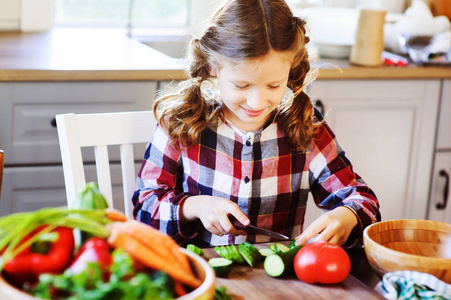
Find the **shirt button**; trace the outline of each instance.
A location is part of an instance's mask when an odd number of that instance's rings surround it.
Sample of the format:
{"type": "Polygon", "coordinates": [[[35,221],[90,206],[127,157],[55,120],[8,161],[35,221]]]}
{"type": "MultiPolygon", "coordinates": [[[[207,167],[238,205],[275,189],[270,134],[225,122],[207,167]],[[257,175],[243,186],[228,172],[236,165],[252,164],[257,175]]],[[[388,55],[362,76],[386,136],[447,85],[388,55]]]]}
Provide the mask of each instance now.
{"type": "Polygon", "coordinates": [[[248,176],[247,175],[244,179],[244,181],[246,184],[249,183],[250,180],[248,176]]]}
{"type": "Polygon", "coordinates": [[[246,146],[251,146],[251,144],[250,140],[247,140],[246,142],[246,146]]]}

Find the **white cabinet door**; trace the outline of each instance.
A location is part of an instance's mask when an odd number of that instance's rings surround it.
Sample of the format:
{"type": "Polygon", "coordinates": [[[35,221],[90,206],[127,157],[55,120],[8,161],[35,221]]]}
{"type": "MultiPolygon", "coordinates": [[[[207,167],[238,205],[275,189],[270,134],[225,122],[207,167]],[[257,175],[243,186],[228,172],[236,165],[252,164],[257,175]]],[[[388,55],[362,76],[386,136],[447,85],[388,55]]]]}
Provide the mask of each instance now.
{"type": "Polygon", "coordinates": [[[429,217],[428,219],[436,221],[451,223],[451,205],[449,197],[450,190],[449,186],[449,182],[451,173],[451,152],[438,152],[435,157],[434,172],[433,172],[431,188],[431,196],[429,208],[429,217]]]}
{"type": "Polygon", "coordinates": [[[451,223],[451,205],[449,197],[450,190],[449,185],[449,177],[451,174],[451,93],[451,80],[445,80],[443,85],[440,109],[440,113],[436,147],[436,152],[434,166],[434,170],[432,177],[428,219],[432,220],[451,223]]]}
{"type": "Polygon", "coordinates": [[[354,166],[354,171],[360,175],[374,191],[380,202],[382,219],[416,218],[424,220],[427,216],[429,181],[431,174],[440,86],[440,80],[409,81],[397,80],[335,80],[319,81],[313,83],[309,93],[313,100],[320,99],[325,107],[326,120],[336,135],[341,146],[354,166]]]}
{"type": "Polygon", "coordinates": [[[451,80],[444,80],[442,92],[442,99],[440,107],[440,113],[438,130],[437,143],[437,149],[451,151],[451,80]]]}
{"type": "MultiPolygon", "coordinates": [[[[2,201],[0,201],[0,216],[18,212],[31,211],[46,207],[55,207],[67,205],[63,170],[62,166],[25,166],[23,167],[14,167],[5,169],[3,180],[2,193],[2,201]]],[[[110,165],[114,199],[114,207],[124,212],[124,202],[120,164],[114,163],[110,165]]],[[[97,182],[95,166],[93,164],[85,166],[86,178],[87,182],[93,181],[97,182]]],[[[135,163],[135,173],[138,173],[141,163],[135,163]]]]}
{"type": "MultiPolygon", "coordinates": [[[[52,123],[56,114],[67,113],[89,113],[123,111],[152,110],[153,101],[157,86],[157,82],[59,82],[55,83],[39,82],[37,83],[6,83],[0,84],[0,100],[2,104],[0,115],[0,145],[5,151],[5,161],[7,165],[39,164],[43,163],[48,164],[60,163],[61,159],[56,127],[52,123]]],[[[87,159],[93,161],[93,155],[87,154],[87,159]]],[[[120,157],[115,154],[111,157],[120,157]]]]}
{"type": "MultiPolygon", "coordinates": [[[[157,82],[137,81],[139,82],[16,82],[0,83],[0,149],[5,150],[5,171],[0,204],[0,215],[23,211],[31,211],[48,206],[66,205],[65,190],[58,137],[56,128],[52,122],[56,114],[65,113],[85,113],[148,110],[152,109],[153,101],[157,88],[157,82]]],[[[123,209],[120,169],[115,173],[112,168],[112,179],[117,185],[112,192],[122,198],[115,199],[115,207],[123,209]]],[[[135,157],[140,165],[146,146],[142,144],[134,148],[135,157]]],[[[109,147],[109,156],[112,162],[119,161],[119,147],[109,147]]],[[[83,152],[83,160],[88,163],[94,161],[94,154],[91,148],[83,152]]],[[[86,175],[88,181],[95,181],[95,171],[88,171],[86,175]]],[[[155,128],[142,128],[151,131],[155,128]]]]}

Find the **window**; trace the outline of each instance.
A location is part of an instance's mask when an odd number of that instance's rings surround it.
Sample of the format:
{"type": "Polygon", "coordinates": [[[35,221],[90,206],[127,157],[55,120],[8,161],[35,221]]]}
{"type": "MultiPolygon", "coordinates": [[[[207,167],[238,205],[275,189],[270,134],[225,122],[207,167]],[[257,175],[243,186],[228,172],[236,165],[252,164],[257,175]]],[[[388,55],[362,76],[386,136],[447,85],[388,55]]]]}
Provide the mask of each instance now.
{"type": "Polygon", "coordinates": [[[189,23],[190,0],[55,0],[55,11],[54,22],[55,26],[86,27],[126,27],[130,22],[130,16],[134,28],[147,27],[152,27],[156,28],[169,27],[175,28],[186,27],[189,23]]]}

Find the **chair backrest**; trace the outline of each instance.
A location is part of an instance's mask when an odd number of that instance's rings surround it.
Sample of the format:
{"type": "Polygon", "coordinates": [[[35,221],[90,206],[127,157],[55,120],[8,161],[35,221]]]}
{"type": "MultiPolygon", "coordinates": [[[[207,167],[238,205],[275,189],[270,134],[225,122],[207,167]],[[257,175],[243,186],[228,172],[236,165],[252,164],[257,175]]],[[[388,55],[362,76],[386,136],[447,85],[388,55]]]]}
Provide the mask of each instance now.
{"type": "Polygon", "coordinates": [[[81,147],[93,147],[99,187],[110,207],[113,207],[113,196],[108,149],[108,145],[120,145],[120,151],[124,204],[125,213],[127,217],[132,218],[132,207],[131,198],[135,189],[136,176],[133,149],[133,144],[140,143],[150,143],[156,123],[152,111],[138,111],[136,112],[122,112],[87,114],[62,114],[56,115],[57,128],[61,152],[68,206],[71,207],[77,193],[86,183],[81,147]]]}
{"type": "Polygon", "coordinates": [[[2,150],[0,150],[0,200],[1,198],[2,185],[3,177],[4,161],[4,151],[2,150]]]}

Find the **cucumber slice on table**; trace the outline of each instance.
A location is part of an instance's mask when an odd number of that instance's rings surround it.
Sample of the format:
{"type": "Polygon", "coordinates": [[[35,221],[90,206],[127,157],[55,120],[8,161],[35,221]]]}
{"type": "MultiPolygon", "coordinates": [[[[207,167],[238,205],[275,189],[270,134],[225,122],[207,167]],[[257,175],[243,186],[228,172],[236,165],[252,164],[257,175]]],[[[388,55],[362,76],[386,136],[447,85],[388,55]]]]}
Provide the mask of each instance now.
{"type": "Polygon", "coordinates": [[[200,256],[203,256],[204,254],[202,249],[193,244],[188,244],[186,247],[187,250],[192,252],[200,256]]]}
{"type": "Polygon", "coordinates": [[[258,250],[262,257],[266,257],[270,255],[274,254],[276,253],[272,250],[268,248],[261,248],[263,249],[258,249],[258,250]]]}
{"type": "Polygon", "coordinates": [[[245,242],[243,243],[244,247],[245,247],[249,249],[251,254],[254,259],[255,260],[257,261],[262,259],[262,256],[257,248],[255,248],[252,244],[248,242],[245,242]]]}
{"type": "Polygon", "coordinates": [[[238,246],[238,250],[240,254],[247,263],[252,267],[254,266],[255,262],[255,260],[252,255],[250,250],[244,245],[243,244],[239,244],[238,246]]]}
{"type": "Polygon", "coordinates": [[[231,253],[233,261],[237,263],[242,264],[245,262],[243,258],[239,252],[236,246],[234,245],[228,245],[230,246],[226,246],[230,253],[231,253]]]}
{"type": "Polygon", "coordinates": [[[214,258],[211,258],[208,262],[209,264],[213,269],[218,277],[227,277],[230,272],[232,267],[233,261],[230,260],[222,257],[218,257],[214,258]]]}
{"type": "Polygon", "coordinates": [[[232,256],[228,249],[227,250],[226,246],[216,246],[215,248],[214,246],[214,251],[219,255],[224,258],[231,260],[233,260],[232,256]]]}
{"type": "Polygon", "coordinates": [[[294,257],[301,247],[302,246],[298,246],[293,248],[286,252],[275,253],[266,257],[264,263],[264,269],[266,273],[270,276],[275,277],[279,277],[287,275],[292,273],[293,269],[294,257]]]}
{"type": "Polygon", "coordinates": [[[287,246],[283,244],[277,243],[276,242],[275,247],[281,252],[286,252],[290,250],[290,247],[287,246]]]}

